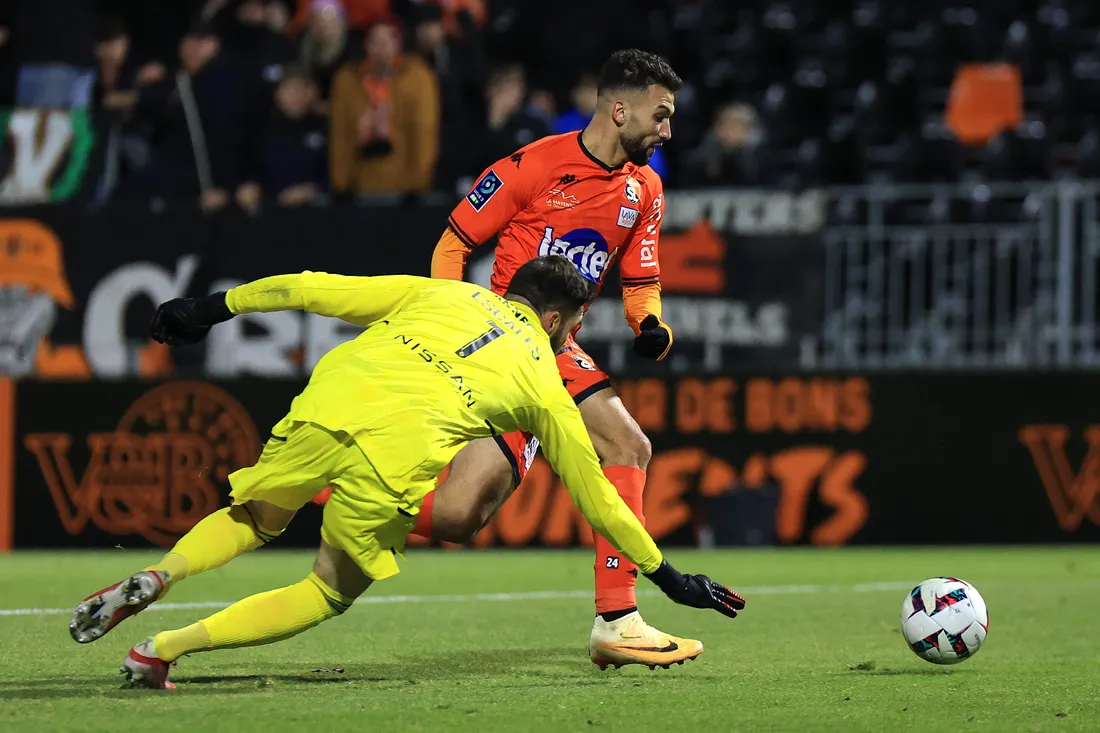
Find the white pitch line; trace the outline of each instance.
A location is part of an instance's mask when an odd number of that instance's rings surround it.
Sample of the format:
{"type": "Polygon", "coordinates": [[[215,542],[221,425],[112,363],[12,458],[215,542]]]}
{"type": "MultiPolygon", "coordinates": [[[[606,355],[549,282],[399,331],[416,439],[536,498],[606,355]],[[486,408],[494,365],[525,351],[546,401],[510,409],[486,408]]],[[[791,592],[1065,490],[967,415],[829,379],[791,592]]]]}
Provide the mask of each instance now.
{"type": "MultiPolygon", "coordinates": [[[[403,595],[365,596],[357,600],[355,604],[389,604],[412,603],[469,602],[548,600],[587,598],[593,594],[591,590],[507,593],[451,594],[441,595],[403,595]]],[[[851,585],[787,585],[746,587],[736,589],[749,599],[756,595],[803,594],[848,592],[859,593],[905,590],[911,589],[914,584],[910,582],[893,582],[867,583],[851,585]]],[[[199,609],[218,609],[228,607],[233,602],[219,601],[168,603],[151,605],[145,612],[199,609]]],[[[72,608],[18,608],[14,609],[0,609],[0,617],[11,616],[40,616],[72,614],[72,608]]],[[[650,596],[662,595],[658,590],[640,590],[637,595],[650,596]]]]}

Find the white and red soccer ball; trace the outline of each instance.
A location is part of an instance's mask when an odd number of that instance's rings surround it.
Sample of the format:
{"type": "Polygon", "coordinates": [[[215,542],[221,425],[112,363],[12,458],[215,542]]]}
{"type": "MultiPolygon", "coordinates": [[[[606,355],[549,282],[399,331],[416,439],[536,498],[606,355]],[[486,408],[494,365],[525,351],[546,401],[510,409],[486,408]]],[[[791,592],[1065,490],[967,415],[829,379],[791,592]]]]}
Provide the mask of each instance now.
{"type": "Polygon", "coordinates": [[[938,664],[956,664],[973,656],[980,648],[988,632],[988,614],[985,601],[974,587],[961,579],[950,577],[938,577],[926,580],[913,589],[903,602],[901,612],[901,629],[908,645],[921,659],[938,664]]]}

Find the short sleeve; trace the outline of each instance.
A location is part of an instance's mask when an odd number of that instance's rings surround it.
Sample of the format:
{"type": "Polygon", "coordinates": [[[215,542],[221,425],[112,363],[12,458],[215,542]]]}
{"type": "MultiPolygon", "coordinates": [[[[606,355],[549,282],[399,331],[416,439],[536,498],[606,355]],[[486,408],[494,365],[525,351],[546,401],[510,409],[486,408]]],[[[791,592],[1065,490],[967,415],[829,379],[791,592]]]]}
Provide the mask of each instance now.
{"type": "Polygon", "coordinates": [[[455,208],[450,215],[449,224],[458,236],[470,247],[479,246],[501,231],[513,218],[530,204],[538,179],[538,162],[524,149],[510,157],[499,160],[483,172],[461,202],[455,208]]]}
{"type": "Polygon", "coordinates": [[[660,271],[658,248],[664,205],[663,185],[660,178],[653,173],[647,183],[648,198],[644,214],[640,217],[620,262],[623,286],[647,285],[659,282],[660,271]]]}

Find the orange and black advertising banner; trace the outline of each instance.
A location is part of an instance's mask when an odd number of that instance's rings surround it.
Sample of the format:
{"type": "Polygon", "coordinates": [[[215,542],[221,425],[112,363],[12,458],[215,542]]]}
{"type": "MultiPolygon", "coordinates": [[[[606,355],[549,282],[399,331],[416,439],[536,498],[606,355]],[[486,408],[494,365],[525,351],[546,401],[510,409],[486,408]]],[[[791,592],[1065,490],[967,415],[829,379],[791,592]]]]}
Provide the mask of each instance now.
{"type": "MultiPolygon", "coordinates": [[[[66,207],[13,210],[0,224],[0,378],[62,380],[193,377],[216,379],[244,377],[304,378],[325,352],[359,333],[353,326],[317,315],[292,312],[246,314],[217,330],[203,343],[172,351],[148,339],[148,322],[156,305],[171,298],[204,294],[269,275],[312,270],[352,275],[429,274],[432,251],[446,225],[451,205],[409,207],[272,208],[253,217],[230,209],[209,217],[190,210],[145,211],[113,206],[92,212],[66,207]]],[[[823,202],[812,195],[671,192],[659,239],[663,319],[674,330],[676,347],[671,362],[680,371],[723,373],[732,370],[784,371],[797,369],[803,341],[822,328],[824,298],[821,289],[824,254],[818,231],[823,202]]],[[[611,273],[577,337],[601,367],[616,375],[664,375],[669,364],[635,359],[630,349],[634,334],[625,322],[618,274],[611,273]]],[[[606,245],[609,235],[588,229],[562,234],[578,266],[606,245]]],[[[493,264],[492,243],[476,250],[466,270],[468,279],[487,285],[493,264]]]]}
{"type": "MultiPolygon", "coordinates": [[[[996,374],[685,377],[618,381],[615,387],[654,444],[645,497],[646,526],[661,543],[694,545],[1043,543],[1100,541],[1100,421],[1086,396],[1100,392],[1100,374],[1066,373],[1055,375],[996,374]]],[[[169,545],[203,516],[228,501],[228,473],[255,460],[269,431],[304,384],[299,380],[245,379],[224,381],[0,382],[0,505],[0,544],[11,547],[92,547],[169,545]]],[[[556,477],[540,457],[523,484],[474,541],[475,546],[566,546],[591,543],[590,533],[556,477]]],[[[309,504],[278,544],[315,546],[320,512],[309,504]]]]}
{"type": "Polygon", "coordinates": [[[353,275],[429,274],[432,248],[446,225],[447,210],[440,207],[421,209],[353,207],[329,210],[306,207],[299,209],[274,209],[254,218],[232,210],[207,218],[192,210],[170,210],[159,214],[124,208],[109,208],[92,213],[68,207],[12,211],[0,223],[0,377],[19,379],[75,380],[194,375],[211,377],[264,376],[304,377],[323,353],[357,333],[350,326],[319,316],[294,313],[247,315],[202,344],[172,351],[148,339],[148,323],[156,305],[171,298],[204,294],[270,275],[311,270],[353,275]]]}

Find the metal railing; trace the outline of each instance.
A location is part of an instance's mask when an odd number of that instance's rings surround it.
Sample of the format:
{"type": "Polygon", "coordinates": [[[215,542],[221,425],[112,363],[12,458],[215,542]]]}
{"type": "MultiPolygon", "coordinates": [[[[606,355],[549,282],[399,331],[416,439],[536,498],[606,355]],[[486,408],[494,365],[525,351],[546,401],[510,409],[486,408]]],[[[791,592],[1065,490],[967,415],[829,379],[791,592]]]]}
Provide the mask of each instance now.
{"type": "Polygon", "coordinates": [[[1013,185],[1000,184],[901,186],[829,190],[830,222],[820,230],[825,251],[825,318],[819,335],[803,339],[800,362],[808,370],[857,369],[1030,369],[1091,367],[1100,364],[1097,318],[1097,279],[1100,274],[1100,182],[1060,182],[1013,185]]]}

